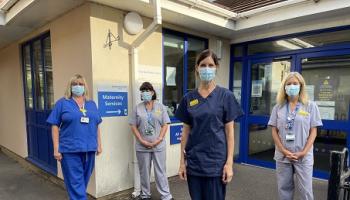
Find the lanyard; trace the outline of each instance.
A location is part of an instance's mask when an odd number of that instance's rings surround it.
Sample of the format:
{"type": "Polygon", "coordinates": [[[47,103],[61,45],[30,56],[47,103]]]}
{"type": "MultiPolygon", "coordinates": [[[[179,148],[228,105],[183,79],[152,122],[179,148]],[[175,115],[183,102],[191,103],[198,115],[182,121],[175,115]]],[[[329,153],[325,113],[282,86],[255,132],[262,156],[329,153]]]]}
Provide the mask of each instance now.
{"type": "Polygon", "coordinates": [[[85,108],[85,101],[82,106],[79,110],[81,111],[79,112],[82,112],[85,117],[86,115],[87,110],[85,108]]]}
{"type": "Polygon", "coordinates": [[[298,111],[300,106],[299,102],[298,102],[294,111],[290,113],[289,112],[289,102],[287,102],[287,106],[286,121],[286,129],[291,130],[293,128],[296,115],[298,111]]]}

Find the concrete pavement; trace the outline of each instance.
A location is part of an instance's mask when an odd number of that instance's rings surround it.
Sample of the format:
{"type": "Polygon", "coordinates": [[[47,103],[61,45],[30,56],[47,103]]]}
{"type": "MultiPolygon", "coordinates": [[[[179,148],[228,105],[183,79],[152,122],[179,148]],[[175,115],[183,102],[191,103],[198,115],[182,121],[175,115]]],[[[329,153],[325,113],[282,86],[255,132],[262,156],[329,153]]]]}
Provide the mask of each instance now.
{"type": "MultiPolygon", "coordinates": [[[[67,199],[66,192],[62,187],[47,180],[29,170],[24,168],[17,162],[5,155],[0,150],[0,200],[63,200],[67,199]]],[[[233,180],[227,187],[227,200],[277,200],[277,195],[275,175],[274,170],[245,165],[235,164],[234,169],[235,174],[233,180]]],[[[190,200],[186,182],[182,181],[177,177],[173,177],[169,179],[171,192],[176,200],[190,200]]],[[[326,200],[327,194],[327,181],[323,180],[313,179],[315,200],[326,200]]],[[[130,199],[130,192],[123,192],[123,193],[111,199],[119,200],[126,199],[130,199]]],[[[159,195],[153,183],[152,185],[152,199],[157,200],[159,199],[159,195]]],[[[299,200],[297,192],[294,200],[299,200]]]]}

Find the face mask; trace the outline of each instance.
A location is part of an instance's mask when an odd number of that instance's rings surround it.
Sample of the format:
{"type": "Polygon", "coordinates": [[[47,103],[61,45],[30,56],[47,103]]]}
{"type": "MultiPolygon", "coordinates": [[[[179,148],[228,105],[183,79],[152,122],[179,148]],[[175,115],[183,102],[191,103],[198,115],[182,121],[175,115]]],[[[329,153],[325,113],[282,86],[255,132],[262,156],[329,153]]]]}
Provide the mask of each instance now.
{"type": "Polygon", "coordinates": [[[152,93],[149,91],[144,91],[146,92],[141,92],[141,97],[142,101],[147,102],[151,101],[152,99],[152,93]]]}
{"type": "Polygon", "coordinates": [[[299,94],[300,90],[300,85],[287,85],[285,86],[285,90],[287,94],[287,95],[293,98],[299,94]]]}
{"type": "Polygon", "coordinates": [[[208,82],[214,79],[216,74],[215,75],[216,71],[216,68],[212,67],[214,68],[206,67],[200,67],[199,70],[199,76],[202,81],[204,81],[208,82]]]}
{"type": "Polygon", "coordinates": [[[79,85],[75,85],[73,86],[72,87],[72,93],[77,96],[82,96],[84,94],[85,90],[84,86],[79,85]]]}

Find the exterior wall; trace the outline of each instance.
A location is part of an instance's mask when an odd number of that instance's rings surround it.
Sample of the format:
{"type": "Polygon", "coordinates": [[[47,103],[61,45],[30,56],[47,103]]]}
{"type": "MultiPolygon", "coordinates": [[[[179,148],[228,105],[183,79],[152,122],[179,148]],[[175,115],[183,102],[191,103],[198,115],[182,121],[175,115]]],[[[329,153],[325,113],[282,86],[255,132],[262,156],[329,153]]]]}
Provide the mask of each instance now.
{"type": "MultiPolygon", "coordinates": [[[[91,15],[90,20],[91,36],[92,64],[94,88],[95,95],[99,85],[107,85],[116,84],[129,86],[129,65],[128,44],[131,38],[124,37],[123,30],[123,12],[109,7],[95,4],[91,4],[91,15]],[[104,46],[110,28],[114,36],[120,35],[120,42],[113,42],[111,48],[104,46]]],[[[104,117],[101,125],[102,143],[103,153],[96,160],[96,164],[95,168],[96,174],[97,197],[103,196],[133,187],[133,138],[128,123],[128,116],[124,117],[104,117]]],[[[128,102],[129,108],[129,114],[131,111],[131,93],[129,90],[128,102]]],[[[98,102],[96,94],[93,99],[98,102]]]]}
{"type": "MultiPolygon", "coordinates": [[[[0,98],[0,118],[2,119],[0,123],[0,144],[22,157],[28,157],[26,124],[24,99],[21,57],[20,52],[20,47],[22,43],[45,32],[50,31],[51,41],[51,48],[53,72],[54,99],[56,101],[63,96],[68,81],[74,74],[79,73],[83,75],[86,79],[90,88],[92,88],[92,83],[90,33],[89,18],[90,12],[88,3],[69,12],[53,21],[34,31],[25,37],[6,47],[0,50],[0,81],[2,94],[0,98]],[[11,83],[11,87],[7,86],[11,83]]],[[[88,192],[93,195],[95,193],[94,178],[93,174],[89,187],[88,192]]],[[[58,165],[58,176],[62,178],[61,168],[58,165]]]]}
{"type": "Polygon", "coordinates": [[[22,157],[27,157],[28,153],[27,148],[27,139],[25,119],[25,112],[24,97],[23,86],[22,71],[19,51],[20,53],[18,42],[10,45],[5,48],[0,50],[0,86],[1,90],[0,101],[0,145],[5,147],[22,157]]]}

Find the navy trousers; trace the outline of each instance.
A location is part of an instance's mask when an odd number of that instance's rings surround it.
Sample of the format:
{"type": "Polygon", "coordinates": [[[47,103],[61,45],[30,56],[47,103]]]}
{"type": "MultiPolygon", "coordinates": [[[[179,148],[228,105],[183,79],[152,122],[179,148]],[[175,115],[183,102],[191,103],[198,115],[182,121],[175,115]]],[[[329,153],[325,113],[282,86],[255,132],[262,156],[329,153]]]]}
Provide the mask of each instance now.
{"type": "Polygon", "coordinates": [[[187,179],[189,191],[192,200],[225,200],[226,190],[226,186],[222,181],[222,177],[205,177],[188,175],[187,173],[187,179]]]}
{"type": "Polygon", "coordinates": [[[95,152],[79,152],[75,153],[63,153],[61,163],[64,180],[65,184],[70,200],[87,200],[87,196],[86,191],[90,177],[92,173],[94,167],[95,161],[95,152]]]}

